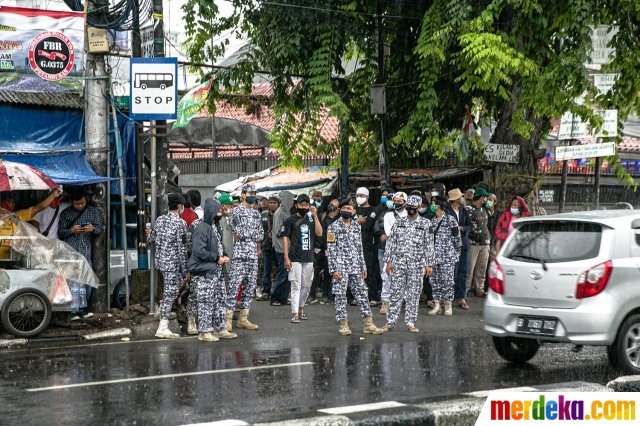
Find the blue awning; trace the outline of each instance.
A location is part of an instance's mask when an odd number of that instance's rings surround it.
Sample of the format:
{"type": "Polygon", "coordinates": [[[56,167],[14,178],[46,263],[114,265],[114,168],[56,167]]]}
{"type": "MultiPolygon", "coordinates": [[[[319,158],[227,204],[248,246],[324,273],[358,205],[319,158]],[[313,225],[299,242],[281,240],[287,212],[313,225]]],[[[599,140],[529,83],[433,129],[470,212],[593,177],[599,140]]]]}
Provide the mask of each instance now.
{"type": "Polygon", "coordinates": [[[96,175],[84,156],[84,152],[78,151],[79,152],[28,154],[3,154],[2,158],[7,160],[31,165],[39,169],[57,183],[63,185],[80,185],[104,182],[112,180],[111,178],[96,175]]]}

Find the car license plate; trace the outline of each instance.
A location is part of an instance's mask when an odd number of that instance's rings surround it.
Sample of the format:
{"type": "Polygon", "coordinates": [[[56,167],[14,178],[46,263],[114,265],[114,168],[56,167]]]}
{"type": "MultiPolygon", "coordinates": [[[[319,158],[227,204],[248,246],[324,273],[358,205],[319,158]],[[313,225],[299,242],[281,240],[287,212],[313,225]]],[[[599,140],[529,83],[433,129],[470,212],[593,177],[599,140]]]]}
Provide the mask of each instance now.
{"type": "Polygon", "coordinates": [[[557,324],[557,319],[553,318],[518,317],[517,332],[523,334],[550,336],[554,336],[557,324]]]}

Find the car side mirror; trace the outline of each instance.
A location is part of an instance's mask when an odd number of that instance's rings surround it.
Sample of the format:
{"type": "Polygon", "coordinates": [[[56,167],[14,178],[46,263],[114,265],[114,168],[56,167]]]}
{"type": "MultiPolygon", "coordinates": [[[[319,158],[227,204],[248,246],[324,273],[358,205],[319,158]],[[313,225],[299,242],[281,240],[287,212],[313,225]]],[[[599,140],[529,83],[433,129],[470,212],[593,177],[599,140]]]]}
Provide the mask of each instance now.
{"type": "Polygon", "coordinates": [[[631,225],[631,229],[640,229],[640,219],[636,219],[632,221],[631,225]]]}

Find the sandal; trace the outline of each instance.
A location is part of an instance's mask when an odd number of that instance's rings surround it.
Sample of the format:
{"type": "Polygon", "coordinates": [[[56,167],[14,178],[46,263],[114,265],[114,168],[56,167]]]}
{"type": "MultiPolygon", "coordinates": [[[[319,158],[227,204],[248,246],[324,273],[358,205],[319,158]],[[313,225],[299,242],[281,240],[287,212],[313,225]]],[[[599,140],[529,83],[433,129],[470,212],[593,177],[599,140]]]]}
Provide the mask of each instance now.
{"type": "Polygon", "coordinates": [[[467,303],[464,299],[459,302],[459,307],[464,310],[468,310],[469,309],[469,305],[467,303]]]}
{"type": "Polygon", "coordinates": [[[292,316],[291,323],[300,323],[300,318],[295,316],[293,318],[292,316]]]}
{"type": "Polygon", "coordinates": [[[302,320],[306,320],[308,319],[308,315],[307,317],[306,313],[303,312],[299,314],[299,319],[302,320]]]}

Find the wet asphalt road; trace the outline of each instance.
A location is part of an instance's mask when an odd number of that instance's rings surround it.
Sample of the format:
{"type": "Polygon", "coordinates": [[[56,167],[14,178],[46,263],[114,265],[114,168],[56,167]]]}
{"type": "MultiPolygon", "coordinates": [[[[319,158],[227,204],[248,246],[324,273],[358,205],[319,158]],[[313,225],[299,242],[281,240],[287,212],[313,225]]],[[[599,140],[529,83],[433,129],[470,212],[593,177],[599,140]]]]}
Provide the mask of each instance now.
{"type": "MultiPolygon", "coordinates": [[[[232,419],[254,422],[294,417],[324,408],[384,401],[413,401],[480,390],[571,381],[585,381],[603,384],[621,374],[609,367],[604,348],[587,348],[576,354],[566,345],[544,346],[528,366],[515,368],[498,358],[489,339],[482,331],[481,301],[472,301],[472,311],[455,310],[452,318],[425,316],[426,308],[421,306],[418,335],[409,333],[402,327],[382,336],[363,336],[356,308],[349,308],[352,337],[342,337],[337,334],[331,305],[313,305],[307,308],[310,320],[294,325],[289,322],[288,307],[271,308],[264,302],[254,302],[251,318],[262,326],[259,332],[239,331],[239,339],[204,344],[192,337],[180,339],[82,344],[36,343],[25,347],[0,350],[0,424],[133,424],[176,425],[232,419]]],[[[376,324],[382,325],[382,318],[376,311],[376,324]]]]}

